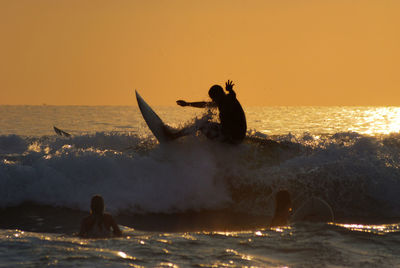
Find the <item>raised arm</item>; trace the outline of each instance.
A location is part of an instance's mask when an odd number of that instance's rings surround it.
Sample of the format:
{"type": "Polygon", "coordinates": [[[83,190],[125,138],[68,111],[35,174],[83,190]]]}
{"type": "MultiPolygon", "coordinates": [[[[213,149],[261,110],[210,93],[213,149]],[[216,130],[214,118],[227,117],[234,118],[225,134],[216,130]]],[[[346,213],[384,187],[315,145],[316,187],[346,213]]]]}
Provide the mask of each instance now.
{"type": "Polygon", "coordinates": [[[233,90],[233,85],[234,87],[233,81],[229,80],[228,80],[225,85],[225,87],[226,91],[227,91],[234,96],[236,96],[236,94],[233,90]]]}
{"type": "Polygon", "coordinates": [[[183,106],[188,106],[192,107],[201,108],[216,107],[216,104],[213,102],[187,102],[183,100],[178,100],[177,103],[179,105],[185,107],[183,106]]]}

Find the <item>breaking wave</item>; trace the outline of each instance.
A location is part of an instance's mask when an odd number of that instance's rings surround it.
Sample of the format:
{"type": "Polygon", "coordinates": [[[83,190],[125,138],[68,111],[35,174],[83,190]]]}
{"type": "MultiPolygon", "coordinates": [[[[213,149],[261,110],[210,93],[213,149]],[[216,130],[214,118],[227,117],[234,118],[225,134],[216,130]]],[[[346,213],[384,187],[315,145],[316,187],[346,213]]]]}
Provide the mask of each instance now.
{"type": "Polygon", "coordinates": [[[391,218],[400,216],[400,134],[392,134],[372,137],[352,132],[338,133],[331,135],[314,135],[310,134],[267,136],[256,131],[249,131],[247,140],[237,147],[209,141],[201,136],[189,136],[168,144],[159,144],[151,137],[138,136],[127,133],[99,132],[94,134],[78,135],[69,138],[54,136],[30,137],[11,135],[0,136],[0,207],[10,207],[29,201],[47,205],[87,210],[92,194],[101,194],[105,198],[107,209],[113,212],[131,212],[138,213],[157,212],[170,213],[196,210],[230,209],[258,214],[270,214],[273,202],[273,193],[283,187],[292,193],[295,205],[310,196],[317,196],[327,201],[332,207],[337,219],[362,218],[391,218]]]}

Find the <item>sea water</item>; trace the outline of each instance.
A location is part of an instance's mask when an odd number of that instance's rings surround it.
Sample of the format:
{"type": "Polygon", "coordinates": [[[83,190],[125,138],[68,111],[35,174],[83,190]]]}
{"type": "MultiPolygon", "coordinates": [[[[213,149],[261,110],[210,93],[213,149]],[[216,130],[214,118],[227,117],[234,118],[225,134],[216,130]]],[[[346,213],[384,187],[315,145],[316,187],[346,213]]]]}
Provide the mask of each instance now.
{"type": "MultiPolygon", "coordinates": [[[[197,132],[169,144],[158,144],[145,123],[137,107],[87,106],[0,106],[0,267],[30,266],[125,267],[242,267],[389,267],[400,266],[400,107],[245,107],[248,126],[248,138],[242,145],[230,146],[210,141],[197,132]],[[273,207],[273,194],[280,189],[286,189],[291,193],[295,208],[313,195],[324,200],[332,207],[335,217],[333,222],[301,222],[278,228],[267,228],[273,207]],[[107,210],[115,216],[124,233],[124,237],[109,239],[81,239],[76,236],[82,216],[87,215],[92,194],[101,194],[105,200],[107,210]],[[72,137],[62,137],[55,134],[53,125],[69,133],[72,137]],[[270,146],[269,140],[279,142],[279,147],[270,146]]],[[[204,110],[184,107],[155,107],[156,111],[165,123],[176,129],[187,126],[195,128],[198,122],[209,116],[204,110]]]]}

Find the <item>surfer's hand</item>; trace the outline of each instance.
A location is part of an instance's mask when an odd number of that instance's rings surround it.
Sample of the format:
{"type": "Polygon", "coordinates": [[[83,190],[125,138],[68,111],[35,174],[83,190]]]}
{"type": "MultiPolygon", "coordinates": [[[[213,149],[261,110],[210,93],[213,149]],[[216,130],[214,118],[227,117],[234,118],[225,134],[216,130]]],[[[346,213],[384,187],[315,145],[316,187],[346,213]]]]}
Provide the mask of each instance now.
{"type": "Polygon", "coordinates": [[[180,100],[176,101],[177,104],[181,106],[187,106],[188,105],[186,101],[182,100],[180,100]]]}
{"type": "Polygon", "coordinates": [[[233,82],[234,81],[228,80],[225,85],[226,90],[230,92],[231,91],[232,91],[234,85],[233,82]]]}

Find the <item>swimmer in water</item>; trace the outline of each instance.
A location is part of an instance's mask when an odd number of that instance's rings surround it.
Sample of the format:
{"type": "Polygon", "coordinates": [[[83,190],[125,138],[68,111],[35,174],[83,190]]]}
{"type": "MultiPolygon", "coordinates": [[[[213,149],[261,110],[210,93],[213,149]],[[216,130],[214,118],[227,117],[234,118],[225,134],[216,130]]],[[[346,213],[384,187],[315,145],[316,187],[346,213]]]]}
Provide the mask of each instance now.
{"type": "Polygon", "coordinates": [[[292,211],[292,204],[290,194],[287,190],[282,190],[278,192],[277,192],[275,200],[275,208],[274,215],[271,221],[270,227],[272,227],[283,226],[288,225],[290,212],[292,211]]]}
{"type": "Polygon", "coordinates": [[[115,236],[121,236],[122,233],[112,216],[112,215],[104,212],[104,201],[101,195],[94,195],[91,200],[91,214],[87,217],[82,220],[81,224],[81,228],[79,234],[80,237],[87,238],[105,238],[115,236]]]}

